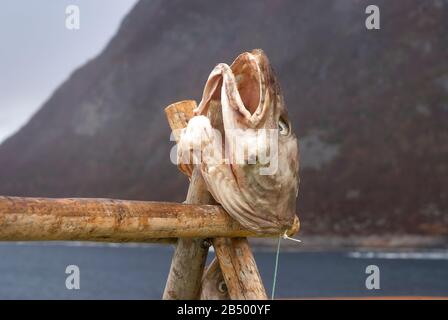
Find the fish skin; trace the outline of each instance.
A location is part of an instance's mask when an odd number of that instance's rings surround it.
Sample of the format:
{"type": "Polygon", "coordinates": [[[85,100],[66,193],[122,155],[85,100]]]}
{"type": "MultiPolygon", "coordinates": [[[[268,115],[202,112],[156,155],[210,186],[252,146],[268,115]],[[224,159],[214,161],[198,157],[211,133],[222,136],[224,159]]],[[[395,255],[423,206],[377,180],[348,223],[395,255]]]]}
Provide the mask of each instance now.
{"type": "Polygon", "coordinates": [[[235,220],[248,229],[261,233],[283,233],[293,224],[296,213],[296,199],[298,194],[299,176],[299,152],[297,139],[292,130],[279,84],[267,57],[261,49],[243,53],[229,66],[223,63],[216,65],[206,82],[201,103],[194,111],[195,116],[190,121],[181,136],[178,148],[178,158],[181,159],[195,148],[201,150],[200,169],[209,190],[213,196],[235,220]],[[276,155],[269,163],[261,163],[260,156],[261,152],[276,155]],[[276,169],[272,174],[261,174],[262,170],[277,162],[276,169]],[[277,132],[275,136],[257,134],[264,131],[277,132]],[[245,150],[243,158],[238,156],[237,150],[245,150]],[[258,150],[252,150],[254,145],[258,146],[258,150]],[[278,147],[275,151],[275,141],[278,147]]]}

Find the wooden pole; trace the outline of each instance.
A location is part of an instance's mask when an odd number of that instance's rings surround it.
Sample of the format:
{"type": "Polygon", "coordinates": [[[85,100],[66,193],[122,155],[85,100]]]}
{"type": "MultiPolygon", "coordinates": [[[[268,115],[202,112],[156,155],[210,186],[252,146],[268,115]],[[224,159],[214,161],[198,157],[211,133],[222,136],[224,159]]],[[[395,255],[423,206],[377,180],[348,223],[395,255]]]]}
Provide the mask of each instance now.
{"type": "MultiPolygon", "coordinates": [[[[171,265],[163,296],[164,300],[183,300],[198,299],[200,294],[201,280],[203,273],[210,244],[205,239],[210,235],[204,235],[203,237],[197,238],[179,238],[176,246],[171,265]]],[[[209,194],[204,192],[205,183],[202,178],[199,172],[195,169],[191,180],[186,203],[204,203],[211,202],[212,198],[209,194]]]]}
{"type": "Polygon", "coordinates": [[[229,296],[233,300],[267,300],[267,295],[264,287],[255,261],[246,238],[217,238],[212,241],[227,288],[229,296]]]}
{"type": "MultiPolygon", "coordinates": [[[[168,300],[179,299],[183,300],[198,299],[200,295],[202,277],[210,244],[206,239],[209,235],[203,237],[191,239],[180,238],[177,242],[163,296],[163,299],[168,300]]],[[[180,164],[179,169],[191,177],[187,198],[185,202],[191,204],[211,204],[216,203],[208,191],[199,169],[189,165],[180,164]]],[[[186,127],[189,120],[193,115],[193,109],[197,106],[195,101],[189,100],[170,105],[165,110],[169,124],[174,134],[177,143],[179,139],[179,130],[186,127]]]]}
{"type": "Polygon", "coordinates": [[[207,238],[211,236],[237,237],[246,236],[269,236],[262,234],[258,235],[246,230],[230,217],[219,205],[193,205],[159,202],[133,201],[98,199],[52,199],[30,198],[0,197],[0,241],[70,241],[135,242],[159,242],[161,238],[168,239],[183,237],[207,238]]]}

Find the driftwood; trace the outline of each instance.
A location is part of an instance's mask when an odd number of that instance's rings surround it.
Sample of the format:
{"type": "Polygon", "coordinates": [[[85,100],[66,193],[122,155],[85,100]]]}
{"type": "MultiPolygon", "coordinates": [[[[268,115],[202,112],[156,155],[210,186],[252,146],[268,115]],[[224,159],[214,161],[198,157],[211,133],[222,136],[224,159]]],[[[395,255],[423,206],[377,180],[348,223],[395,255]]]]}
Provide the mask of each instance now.
{"type": "Polygon", "coordinates": [[[191,237],[202,238],[207,238],[211,236],[234,237],[264,237],[269,235],[261,234],[257,235],[243,228],[224,211],[220,206],[212,205],[191,205],[159,202],[131,201],[100,199],[52,199],[0,197],[0,241],[71,241],[136,242],[159,242],[161,238],[168,239],[191,237]]]}

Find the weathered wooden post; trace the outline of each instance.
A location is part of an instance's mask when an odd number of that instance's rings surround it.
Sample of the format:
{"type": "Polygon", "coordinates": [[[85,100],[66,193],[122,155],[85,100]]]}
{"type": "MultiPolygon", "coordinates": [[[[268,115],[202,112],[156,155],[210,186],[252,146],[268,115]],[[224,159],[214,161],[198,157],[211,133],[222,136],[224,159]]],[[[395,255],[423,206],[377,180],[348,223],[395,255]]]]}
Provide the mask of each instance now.
{"type": "MultiPolygon", "coordinates": [[[[184,238],[180,238],[177,242],[166,285],[162,299],[198,299],[200,294],[202,277],[210,244],[203,238],[192,239],[184,238]]],[[[177,130],[184,128],[193,114],[193,110],[196,106],[195,101],[189,100],[170,105],[165,110],[169,124],[175,136],[176,142],[178,141],[177,130]]],[[[195,168],[191,174],[189,189],[185,203],[194,204],[211,204],[215,203],[211,195],[207,190],[205,183],[198,168],[195,168]]]]}

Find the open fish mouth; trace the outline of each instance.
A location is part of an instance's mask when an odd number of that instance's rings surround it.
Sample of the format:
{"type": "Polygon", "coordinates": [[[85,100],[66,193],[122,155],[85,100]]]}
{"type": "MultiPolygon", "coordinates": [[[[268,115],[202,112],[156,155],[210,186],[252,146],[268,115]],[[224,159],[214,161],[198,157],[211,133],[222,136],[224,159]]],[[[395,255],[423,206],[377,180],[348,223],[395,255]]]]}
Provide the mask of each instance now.
{"type": "Polygon", "coordinates": [[[263,77],[256,57],[250,53],[243,53],[237,58],[231,66],[231,69],[235,78],[237,89],[236,94],[239,94],[241,102],[247,111],[252,115],[262,108],[262,97],[264,89],[263,86],[263,77]]]}
{"type": "Polygon", "coordinates": [[[261,61],[256,54],[245,52],[237,57],[231,66],[223,63],[217,65],[209,76],[203,95],[202,100],[199,105],[195,110],[195,115],[206,115],[211,101],[217,101],[227,106],[232,110],[238,113],[234,114],[237,123],[253,128],[258,124],[266,110],[264,104],[264,97],[266,92],[264,76],[262,70],[261,61]]]}

